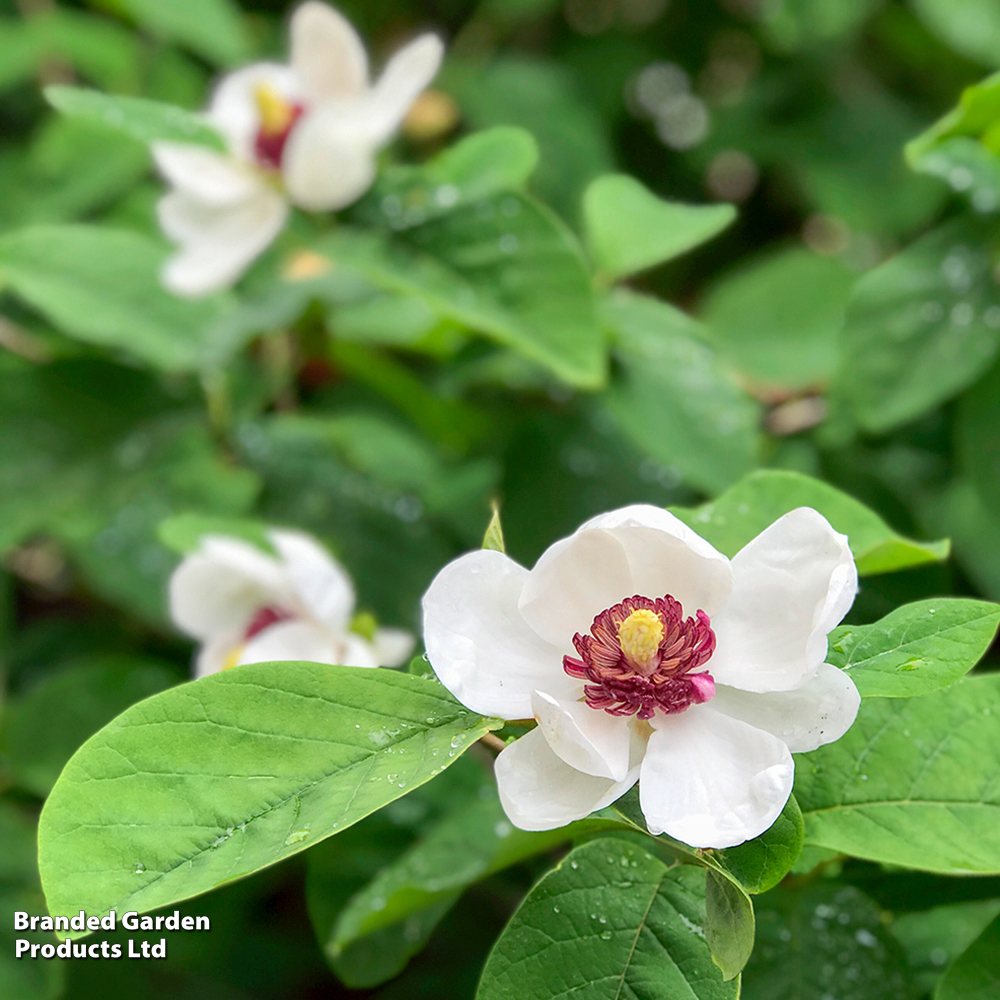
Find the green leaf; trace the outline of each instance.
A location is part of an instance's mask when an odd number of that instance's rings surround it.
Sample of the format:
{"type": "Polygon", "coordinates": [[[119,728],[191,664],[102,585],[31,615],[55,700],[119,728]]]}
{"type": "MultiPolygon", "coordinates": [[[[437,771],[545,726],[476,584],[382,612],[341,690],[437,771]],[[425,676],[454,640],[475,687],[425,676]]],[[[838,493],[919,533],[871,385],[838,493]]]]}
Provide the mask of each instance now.
{"type": "Polygon", "coordinates": [[[216,64],[231,66],[247,60],[251,54],[250,38],[239,7],[233,0],[172,0],[168,4],[156,0],[98,0],[99,5],[118,11],[123,11],[153,35],[166,41],[179,43],[216,64]]]}
{"type": "Polygon", "coordinates": [[[500,517],[499,508],[494,502],[492,515],[484,536],[482,548],[502,552],[506,552],[503,533],[500,517]]]}
{"type": "Polygon", "coordinates": [[[877,998],[881,1000],[912,1000],[913,994],[904,954],[885,927],[879,908],[856,888],[821,879],[798,888],[781,887],[757,901],[757,946],[743,974],[742,1000],[820,1000],[825,996],[841,998],[877,998]]]}
{"type": "Polygon", "coordinates": [[[913,0],[914,11],[929,31],[955,51],[970,59],[988,66],[1000,66],[1000,11],[992,0],[913,0]]]}
{"type": "Polygon", "coordinates": [[[955,190],[963,194],[977,212],[994,211],[1000,204],[1000,156],[976,139],[964,136],[955,136],[937,141],[929,151],[912,157],[912,166],[920,172],[943,179],[955,190]]]}
{"type": "Polygon", "coordinates": [[[859,423],[866,430],[880,433],[914,420],[965,388],[990,368],[1000,346],[1000,294],[993,266],[996,244],[995,233],[985,221],[962,217],[931,232],[867,274],[855,285],[843,333],[843,362],[837,385],[859,423]]]}
{"type": "Polygon", "coordinates": [[[958,105],[927,130],[906,144],[904,154],[909,165],[917,170],[924,169],[927,156],[955,139],[972,139],[982,142],[986,149],[998,152],[996,127],[1000,122],[1000,73],[989,76],[979,83],[968,87],[963,91],[958,105]]]}
{"type": "Polygon", "coordinates": [[[662,200],[629,175],[615,174],[600,177],[588,186],[583,198],[583,219],[587,246],[599,272],[609,280],[614,281],[666,262],[711,239],[731,224],[736,218],[736,208],[730,204],[696,206],[662,200]]]}
{"type": "MultiPolygon", "coordinates": [[[[612,824],[600,819],[586,819],[549,832],[528,832],[513,828],[504,814],[491,775],[489,782],[455,797],[443,816],[424,830],[414,844],[386,866],[348,902],[339,915],[324,948],[338,968],[337,958],[364,939],[374,936],[382,940],[388,931],[414,944],[424,941],[445,911],[471,885],[524,860],[550,850],[574,838],[606,828],[612,824]]],[[[363,983],[353,976],[350,985],[371,985],[370,979],[363,983]]],[[[379,981],[390,977],[382,974],[379,981]]]]}
{"type": "Polygon", "coordinates": [[[591,287],[580,252],[568,230],[548,209],[524,194],[512,192],[457,207],[454,211],[399,233],[390,243],[377,234],[342,227],[320,241],[314,248],[348,270],[356,271],[383,290],[420,296],[442,316],[483,334],[541,364],[568,383],[581,388],[598,388],[605,379],[605,354],[602,334],[598,325],[591,287]]]}
{"type": "Polygon", "coordinates": [[[956,450],[961,469],[967,475],[987,509],[994,512],[1000,511],[1000,411],[996,404],[1000,394],[1000,365],[998,365],[959,399],[955,423],[956,431],[956,450]]]}
{"type": "Polygon", "coordinates": [[[749,893],[757,894],[766,892],[779,883],[795,864],[802,850],[804,831],[804,822],[796,798],[792,794],[774,824],[760,836],[737,846],[712,852],[713,860],[749,893]]]}
{"type": "Polygon", "coordinates": [[[594,104],[591,93],[568,66],[535,56],[501,54],[486,62],[478,58],[450,59],[440,82],[457,98],[465,120],[477,128],[501,125],[524,127],[536,138],[541,155],[538,168],[532,179],[532,189],[566,219],[575,220],[584,188],[595,176],[613,169],[614,159],[608,125],[594,104]]]}
{"type": "Polygon", "coordinates": [[[217,316],[225,299],[217,297],[196,302],[173,297],[160,287],[158,273],[166,254],[157,243],[135,232],[81,225],[29,227],[0,237],[0,283],[44,315],[64,334],[89,344],[122,352],[163,371],[191,371],[198,367],[209,322],[217,316]]]}
{"type": "Polygon", "coordinates": [[[544,1000],[571,995],[577,1000],[605,1000],[609,997],[641,996],[646,1000],[672,1000],[681,996],[695,1000],[722,1000],[739,996],[739,981],[724,983],[705,942],[705,876],[700,868],[686,865],[670,867],[637,846],[621,839],[598,839],[574,850],[537,884],[515,914],[486,963],[476,1000],[507,1000],[513,996],[544,1000]]]}
{"type": "Polygon", "coordinates": [[[603,311],[604,320],[615,336],[615,356],[622,370],[600,401],[630,439],[648,456],[681,473],[689,483],[710,492],[721,491],[754,467],[758,436],[758,407],[722,369],[694,320],[663,302],[627,291],[617,291],[607,298],[603,311]]]}
{"type": "Polygon", "coordinates": [[[1000,605],[971,599],[938,598],[915,602],[899,608],[874,624],[841,626],[830,633],[827,661],[848,671],[863,697],[887,697],[894,698],[918,696],[950,685],[970,671],[990,646],[1000,623],[1000,605]]]}
{"type": "Polygon", "coordinates": [[[914,901],[921,909],[915,912],[896,914],[890,926],[892,935],[902,944],[907,954],[908,963],[914,971],[918,986],[924,995],[931,995],[944,974],[946,966],[968,949],[993,919],[1000,915],[1000,899],[977,900],[934,906],[929,909],[922,908],[932,897],[922,892],[914,901]]]}
{"type": "Polygon", "coordinates": [[[366,218],[394,229],[402,229],[421,224],[428,219],[449,213],[459,206],[473,204],[502,192],[522,189],[538,164],[538,147],[532,135],[519,127],[499,126],[466,136],[419,167],[396,167],[386,172],[367,201],[372,203],[364,213],[366,218]]]}
{"type": "Polygon", "coordinates": [[[931,529],[946,529],[954,534],[955,552],[963,570],[986,596],[1000,601],[1000,518],[995,507],[989,509],[971,482],[962,478],[954,478],[942,493],[924,500],[924,516],[931,529]]]}
{"type": "Polygon", "coordinates": [[[783,389],[807,387],[830,379],[838,365],[837,336],[843,324],[846,304],[856,276],[839,259],[822,256],[806,249],[785,249],[755,258],[724,275],[709,288],[701,314],[721,352],[743,373],[767,387],[783,389]]]}
{"type": "Polygon", "coordinates": [[[872,698],[863,701],[855,724],[842,739],[797,759],[795,789],[805,820],[807,842],[858,857],[945,874],[1000,873],[1000,789],[994,777],[1000,768],[1000,675],[988,674],[964,679],[939,692],[915,698],[872,698]]]}
{"type": "Polygon", "coordinates": [[[247,541],[268,553],[275,553],[267,535],[268,525],[260,521],[247,518],[222,517],[195,513],[185,513],[169,517],[160,524],[157,530],[158,538],[166,547],[179,554],[185,555],[197,550],[204,535],[223,535],[235,537],[247,541]]]}
{"type": "Polygon", "coordinates": [[[98,124],[110,129],[120,131],[144,143],[160,141],[203,145],[220,151],[226,149],[223,140],[217,131],[194,114],[176,106],[142,98],[114,96],[93,90],[68,86],[51,86],[44,89],[44,94],[49,103],[62,114],[98,124]]]}
{"type": "Polygon", "coordinates": [[[176,675],[158,662],[124,657],[104,656],[65,664],[26,693],[11,699],[5,708],[1,746],[7,756],[7,769],[17,786],[45,798],[66,763],[81,744],[116,716],[138,701],[165,689],[175,683],[176,675]]]}
{"type": "MultiPolygon", "coordinates": [[[[343,982],[353,988],[369,987],[388,980],[403,970],[412,956],[420,951],[454,900],[455,893],[367,935],[334,947],[334,935],[341,912],[383,869],[396,862],[453,809],[493,781],[480,764],[466,757],[435,779],[391,803],[334,838],[330,838],[307,852],[306,900],[317,939],[332,969],[343,982]]],[[[375,899],[380,910],[388,901],[375,899]]]]}
{"type": "Polygon", "coordinates": [[[696,508],[671,508],[672,512],[730,558],[782,515],[802,506],[812,507],[825,516],[835,530],[847,535],[860,575],[876,575],[947,559],[950,549],[948,540],[928,543],[908,539],[896,533],[875,513],[858,501],[827,484],[799,473],[774,470],[760,470],[750,474],[715,500],[696,508]]]}
{"type": "Polygon", "coordinates": [[[947,970],[934,995],[934,1000],[990,1000],[1000,993],[1000,917],[996,917],[972,944],[947,970]]]}
{"type": "Polygon", "coordinates": [[[713,869],[706,871],[706,887],[704,932],[714,962],[722,972],[724,981],[728,982],[738,976],[746,964],[754,948],[754,910],[748,895],[733,881],[713,869]]]}
{"type": "Polygon", "coordinates": [[[39,831],[39,864],[50,911],[56,915],[85,909],[91,916],[124,909],[147,910],[185,899],[302,851],[432,778],[497,723],[468,713],[436,682],[386,670],[285,663],[247,665],[168,690],[132,707],[85,744],[69,762],[45,804],[39,831]]]}

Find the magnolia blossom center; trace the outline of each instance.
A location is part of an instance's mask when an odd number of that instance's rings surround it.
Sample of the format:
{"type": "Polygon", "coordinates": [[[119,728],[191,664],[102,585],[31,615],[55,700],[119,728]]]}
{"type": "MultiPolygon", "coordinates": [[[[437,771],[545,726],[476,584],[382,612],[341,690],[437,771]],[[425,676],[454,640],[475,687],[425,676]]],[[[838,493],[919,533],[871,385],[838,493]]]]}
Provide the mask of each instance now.
{"type": "Polygon", "coordinates": [[[305,110],[303,105],[290,102],[266,83],[257,83],[253,90],[259,117],[259,126],[254,145],[254,151],[258,161],[264,167],[276,170],[280,169],[284,149],[294,125],[305,110]]]}
{"type": "Polygon", "coordinates": [[[681,604],[669,594],[656,600],[636,595],[604,611],[594,619],[588,635],[575,634],[573,644],[580,657],[564,656],[563,664],[566,674],[586,681],[583,694],[588,705],[617,716],[636,715],[642,719],[650,719],[658,710],[666,714],[673,714],[711,699],[715,692],[714,680],[707,671],[697,672],[711,657],[715,649],[716,639],[707,614],[699,609],[694,617],[684,618],[681,604]]]}
{"type": "Polygon", "coordinates": [[[248,642],[266,629],[275,624],[294,619],[294,615],[280,608],[265,606],[256,611],[246,628],[241,642],[234,646],[226,657],[221,670],[227,670],[237,666],[248,642]]]}

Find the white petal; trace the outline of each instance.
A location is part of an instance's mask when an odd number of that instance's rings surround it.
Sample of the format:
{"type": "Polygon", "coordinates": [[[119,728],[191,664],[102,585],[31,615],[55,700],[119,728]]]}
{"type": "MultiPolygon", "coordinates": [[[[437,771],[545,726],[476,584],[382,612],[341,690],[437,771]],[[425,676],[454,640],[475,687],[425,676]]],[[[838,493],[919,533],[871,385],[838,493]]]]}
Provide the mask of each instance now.
{"type": "Polygon", "coordinates": [[[794,765],[787,746],[775,736],[701,705],[675,715],[653,717],[654,733],[650,736],[640,773],[640,804],[651,833],[664,833],[693,847],[718,848],[733,846],[759,835],[771,826],[783,808],[793,787],[794,765]]]}
{"type": "Polygon", "coordinates": [[[385,142],[400,124],[417,96],[431,83],[439,68],[444,52],[443,42],[437,36],[426,34],[411,42],[391,58],[371,93],[368,102],[371,128],[379,143],[385,142]]]}
{"type": "Polygon", "coordinates": [[[329,664],[340,664],[344,656],[344,646],[336,637],[318,625],[310,622],[294,620],[279,622],[262,630],[246,643],[238,660],[239,664],[279,661],[305,661],[329,664]]]}
{"type": "Polygon", "coordinates": [[[539,688],[556,697],[574,697],[580,684],[564,673],[562,666],[562,651],[544,642],[527,626],[516,607],[527,571],[500,552],[481,549],[458,558],[439,572],[423,598],[423,632],[429,660],[440,680],[458,700],[475,711],[508,719],[522,719],[532,716],[531,693],[539,688]]]}
{"type": "Polygon", "coordinates": [[[584,817],[614,802],[634,784],[640,767],[634,766],[623,781],[618,782],[585,774],[569,766],[553,753],[541,731],[536,728],[504,749],[496,759],[495,770],[501,803],[510,821],[518,828],[533,831],[554,829],[584,817]]]}
{"type": "Polygon", "coordinates": [[[364,194],[373,182],[376,174],[375,154],[377,145],[372,133],[370,119],[359,104],[348,107],[325,106],[301,116],[289,136],[282,156],[282,174],[288,194],[293,203],[307,211],[335,211],[350,205],[364,194]]]}
{"type": "Polygon", "coordinates": [[[257,63],[228,74],[221,79],[213,93],[206,116],[209,122],[223,134],[231,153],[248,162],[254,161],[254,147],[260,124],[260,118],[255,92],[257,86],[264,85],[292,104],[301,103],[305,96],[302,82],[291,67],[274,63],[257,63]]]}
{"type": "Polygon", "coordinates": [[[824,662],[816,674],[800,687],[789,691],[753,693],[718,684],[711,705],[713,709],[771,733],[783,741],[793,753],[811,751],[844,735],[854,722],[860,705],[860,695],[848,673],[824,662]]]}
{"type": "Polygon", "coordinates": [[[221,671],[235,661],[234,654],[241,650],[243,642],[243,629],[239,631],[221,634],[205,642],[197,652],[194,664],[194,674],[196,679],[221,671]]]}
{"type": "Polygon", "coordinates": [[[375,658],[380,666],[393,667],[403,664],[412,653],[415,645],[415,636],[408,631],[396,628],[381,627],[376,629],[373,642],[375,658]]]}
{"type": "Polygon", "coordinates": [[[758,692],[795,689],[814,674],[826,657],[828,632],[845,616],[857,591],[857,572],[846,536],[835,532],[823,516],[810,508],[798,508],[780,518],[749,543],[733,558],[733,594],[724,612],[711,620],[719,644],[708,668],[718,683],[758,692]]]}
{"type": "Polygon", "coordinates": [[[367,57],[364,46],[351,24],[338,12],[324,3],[310,0],[299,7],[292,16],[290,27],[291,47],[291,65],[301,81],[306,94],[314,101],[321,102],[338,98],[359,96],[367,89],[368,79],[367,57]]]}
{"type": "Polygon", "coordinates": [[[280,557],[288,577],[300,600],[299,604],[303,611],[337,635],[346,633],[354,612],[355,594],[352,582],[346,571],[318,541],[303,532],[276,529],[268,532],[268,538],[280,557]]]}
{"type": "Polygon", "coordinates": [[[543,638],[567,648],[575,632],[586,633],[599,613],[633,595],[655,598],[669,594],[681,603],[687,616],[700,609],[713,616],[727,601],[731,584],[729,561],[673,515],[655,507],[638,505],[606,514],[585,523],[575,534],[550,546],[533,568],[523,591],[520,607],[527,621],[543,638]]]}
{"type": "Polygon", "coordinates": [[[378,668],[381,664],[377,656],[375,646],[355,633],[349,633],[341,637],[338,644],[337,658],[335,662],[345,666],[352,666],[370,668],[378,668]]]}
{"type": "Polygon", "coordinates": [[[178,192],[165,195],[158,204],[159,221],[166,235],[181,244],[180,250],[166,262],[162,275],[163,285],[176,295],[195,297],[221,290],[233,284],[254,259],[271,243],[284,226],[288,209],[282,195],[262,184],[251,198],[231,206],[215,207],[178,192]]]}
{"type": "Polygon", "coordinates": [[[532,697],[533,714],[551,750],[568,765],[589,775],[620,781],[626,777],[629,767],[631,732],[630,720],[591,708],[585,702],[559,700],[537,690],[532,697]]]}
{"type": "Polygon", "coordinates": [[[261,187],[262,182],[258,174],[246,164],[229,156],[195,145],[164,142],[156,142],[150,146],[155,163],[163,177],[178,190],[211,207],[223,207],[239,204],[254,196],[261,187]]]}
{"type": "Polygon", "coordinates": [[[247,542],[223,536],[204,536],[197,551],[187,556],[176,569],[169,582],[170,613],[173,620],[183,631],[202,640],[233,633],[240,635],[257,612],[265,607],[288,608],[294,599],[285,575],[277,561],[247,542]]]}

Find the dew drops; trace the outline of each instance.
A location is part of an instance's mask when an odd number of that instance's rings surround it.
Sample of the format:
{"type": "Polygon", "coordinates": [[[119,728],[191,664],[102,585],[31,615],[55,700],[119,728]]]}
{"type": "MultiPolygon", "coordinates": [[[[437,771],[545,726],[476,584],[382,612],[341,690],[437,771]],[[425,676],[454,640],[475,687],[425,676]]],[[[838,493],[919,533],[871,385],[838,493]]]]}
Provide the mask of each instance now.
{"type": "Polygon", "coordinates": [[[557,914],[560,913],[560,908],[557,906],[553,906],[553,912],[557,914]]]}
{"type": "Polygon", "coordinates": [[[574,861],[571,861],[570,866],[573,870],[575,870],[579,868],[578,862],[574,861]]]}
{"type": "Polygon", "coordinates": [[[134,874],[143,874],[146,870],[146,866],[141,862],[136,862],[133,866],[132,870],[134,874]]]}
{"type": "Polygon", "coordinates": [[[293,831],[289,833],[284,842],[285,846],[290,846],[304,841],[310,836],[310,831],[308,827],[304,827],[293,831]]]}
{"type": "Polygon", "coordinates": [[[612,939],[613,935],[612,930],[605,930],[599,935],[602,940],[607,941],[612,939]]]}
{"type": "Polygon", "coordinates": [[[450,742],[451,749],[456,749],[462,746],[466,742],[467,736],[463,733],[459,733],[454,736],[450,742]]]}

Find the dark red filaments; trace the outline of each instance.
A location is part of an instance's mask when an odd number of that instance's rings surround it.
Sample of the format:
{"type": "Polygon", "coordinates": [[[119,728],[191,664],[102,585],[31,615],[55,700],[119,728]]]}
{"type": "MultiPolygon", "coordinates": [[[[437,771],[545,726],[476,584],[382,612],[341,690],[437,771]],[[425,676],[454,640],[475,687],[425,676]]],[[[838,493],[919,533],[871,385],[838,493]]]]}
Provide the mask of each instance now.
{"type": "Polygon", "coordinates": [[[248,641],[270,626],[280,622],[292,619],[294,616],[282,609],[270,607],[265,607],[258,610],[248,624],[244,637],[244,641],[248,641]]]}
{"type": "Polygon", "coordinates": [[[254,150],[256,158],[262,166],[278,170],[281,166],[284,149],[292,129],[305,110],[302,104],[290,104],[288,108],[288,120],[284,127],[277,131],[270,131],[264,128],[259,129],[255,139],[254,150]]]}
{"type": "Polygon", "coordinates": [[[576,634],[572,640],[580,659],[567,655],[563,659],[564,670],[569,675],[589,682],[583,687],[587,705],[616,716],[635,715],[648,721],[658,711],[673,714],[709,700],[715,693],[714,681],[708,672],[694,673],[710,659],[716,647],[716,639],[707,614],[699,609],[694,617],[684,618],[681,604],[669,595],[655,600],[636,595],[604,611],[594,619],[589,635],[576,634]],[[645,612],[644,621],[654,621],[647,613],[654,614],[663,628],[659,643],[642,647],[642,658],[630,653],[632,646],[619,635],[622,624],[638,612],[645,612]]]}

